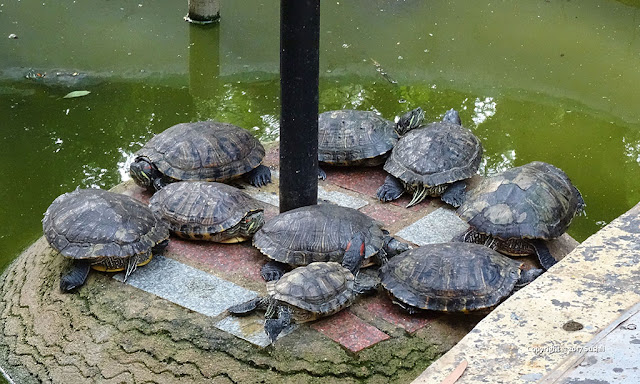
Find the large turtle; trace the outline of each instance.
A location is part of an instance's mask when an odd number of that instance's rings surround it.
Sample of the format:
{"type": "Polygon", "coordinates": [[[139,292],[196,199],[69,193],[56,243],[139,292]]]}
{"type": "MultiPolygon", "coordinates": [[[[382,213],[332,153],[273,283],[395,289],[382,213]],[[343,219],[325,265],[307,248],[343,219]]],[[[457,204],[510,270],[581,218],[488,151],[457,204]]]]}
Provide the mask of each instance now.
{"type": "Polygon", "coordinates": [[[147,206],[128,196],[99,189],[78,189],[72,192],[63,194],[55,199],[45,213],[43,221],[43,232],[50,245],[64,256],[74,261],[72,270],[61,277],[60,286],[62,291],[68,292],[84,284],[90,268],[105,272],[125,271],[124,281],[138,267],[149,262],[153,254],[161,252],[168,243],[169,231],[167,225],[152,213],[147,206]]]}
{"type": "Polygon", "coordinates": [[[253,237],[253,243],[260,251],[272,260],[262,267],[262,275],[267,281],[278,279],[284,272],[288,266],[304,266],[316,261],[329,261],[342,262],[346,246],[354,234],[360,232],[365,236],[365,249],[363,265],[371,264],[374,256],[383,258],[388,254],[393,255],[408,249],[407,245],[392,238],[382,228],[380,224],[365,214],[354,209],[330,204],[322,204],[298,208],[280,214],[268,221],[253,237]]]}
{"type": "Polygon", "coordinates": [[[458,215],[472,227],[463,236],[464,241],[485,244],[507,255],[520,256],[536,254],[542,266],[547,269],[556,262],[543,241],[559,237],[566,231],[575,215],[583,210],[585,204],[581,194],[562,170],[548,163],[536,161],[522,166],[512,168],[485,179],[475,188],[469,192],[466,200],[457,210],[458,215]]]}
{"type": "Polygon", "coordinates": [[[185,181],[169,184],[154,194],[150,200],[149,206],[153,212],[167,222],[171,231],[180,237],[195,240],[206,240],[225,243],[234,243],[248,240],[264,223],[263,207],[260,202],[238,189],[223,183],[199,181],[185,181]]]}
{"type": "Polygon", "coordinates": [[[417,313],[426,310],[446,312],[467,312],[492,309],[516,289],[530,282],[542,273],[542,269],[531,269],[522,273],[520,268],[522,264],[506,257],[489,248],[476,244],[455,242],[451,243],[429,244],[413,249],[396,256],[380,268],[380,277],[382,285],[392,297],[393,302],[411,313],[417,313]]]}
{"type": "Polygon", "coordinates": [[[241,304],[233,306],[228,309],[231,314],[238,315],[248,314],[258,309],[266,309],[265,331],[272,341],[276,339],[280,332],[292,322],[303,323],[334,314],[350,305],[354,300],[357,294],[372,291],[379,282],[355,277],[349,268],[354,269],[364,253],[364,236],[359,232],[352,239],[346,247],[345,258],[346,266],[333,262],[313,262],[306,266],[296,268],[286,273],[278,280],[267,282],[267,295],[258,297],[241,304]]]}
{"type": "Polygon", "coordinates": [[[384,166],[385,170],[390,174],[377,192],[378,198],[383,201],[390,201],[399,198],[405,190],[413,193],[413,197],[407,207],[420,203],[427,196],[440,196],[443,201],[456,207],[463,201],[466,185],[463,180],[471,177],[478,171],[483,151],[482,146],[478,138],[468,129],[461,126],[461,122],[458,112],[452,109],[446,113],[442,121],[433,123],[421,128],[412,130],[401,138],[393,149],[384,166]]]}
{"type": "Polygon", "coordinates": [[[256,186],[265,185],[271,181],[270,169],[261,164],[265,153],[264,146],[246,130],[231,124],[209,121],[200,122],[176,124],[154,137],[135,153],[135,159],[130,168],[130,174],[137,184],[146,188],[160,190],[166,183],[189,180],[212,181],[225,182],[246,174],[250,183],[256,186]]]}
{"type": "MultiPolygon", "coordinates": [[[[420,107],[406,113],[395,123],[385,119],[375,112],[371,111],[349,110],[337,110],[324,112],[319,115],[318,122],[319,139],[318,144],[318,159],[320,163],[337,166],[350,166],[354,165],[373,166],[383,164],[389,152],[397,142],[400,136],[420,125],[424,117],[424,112],[420,107]]],[[[323,179],[327,177],[324,171],[320,170],[318,175],[323,179]]]]}

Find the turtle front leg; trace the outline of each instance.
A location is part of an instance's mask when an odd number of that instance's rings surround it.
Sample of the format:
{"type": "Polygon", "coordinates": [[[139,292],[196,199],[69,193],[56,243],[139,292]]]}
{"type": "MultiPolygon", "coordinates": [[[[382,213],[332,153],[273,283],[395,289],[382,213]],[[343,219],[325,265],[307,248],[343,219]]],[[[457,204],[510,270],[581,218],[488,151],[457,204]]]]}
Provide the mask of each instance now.
{"type": "Polygon", "coordinates": [[[346,247],[345,252],[343,257],[342,266],[350,270],[354,277],[358,272],[364,258],[365,252],[365,238],[363,233],[359,232],[352,237],[346,247]]]}
{"type": "Polygon", "coordinates": [[[266,334],[267,334],[272,342],[274,342],[282,331],[291,324],[291,310],[287,307],[283,306],[279,306],[277,310],[277,318],[266,318],[264,326],[266,334]]]}
{"type": "Polygon", "coordinates": [[[280,278],[285,272],[289,265],[273,260],[271,260],[264,265],[261,269],[260,273],[262,277],[265,281],[270,281],[279,280],[280,278]]]}
{"type": "Polygon", "coordinates": [[[248,179],[250,184],[256,187],[264,186],[271,182],[271,172],[269,168],[263,165],[260,165],[247,174],[248,179]]]}
{"type": "Polygon", "coordinates": [[[384,184],[378,188],[376,194],[380,201],[386,202],[398,199],[405,191],[404,187],[401,181],[393,176],[388,175],[385,180],[384,184]]]}
{"type": "Polygon", "coordinates": [[[318,179],[325,180],[327,176],[325,171],[320,168],[318,168],[318,179]]]}
{"type": "Polygon", "coordinates": [[[533,240],[529,242],[535,249],[536,255],[542,267],[547,270],[557,263],[557,260],[553,256],[549,250],[545,242],[541,240],[533,240]]]}
{"type": "Polygon", "coordinates": [[[74,260],[73,263],[72,269],[65,274],[62,275],[60,281],[60,288],[63,293],[68,293],[84,284],[86,280],[90,270],[92,263],[88,260],[74,260]]]}
{"type": "Polygon", "coordinates": [[[441,200],[446,203],[456,208],[460,207],[460,205],[464,202],[466,195],[466,183],[462,180],[456,182],[449,185],[445,191],[441,196],[441,200]]]}
{"type": "Polygon", "coordinates": [[[159,255],[163,254],[167,247],[169,243],[169,239],[167,239],[155,245],[152,249],[152,254],[155,255],[159,255]]]}

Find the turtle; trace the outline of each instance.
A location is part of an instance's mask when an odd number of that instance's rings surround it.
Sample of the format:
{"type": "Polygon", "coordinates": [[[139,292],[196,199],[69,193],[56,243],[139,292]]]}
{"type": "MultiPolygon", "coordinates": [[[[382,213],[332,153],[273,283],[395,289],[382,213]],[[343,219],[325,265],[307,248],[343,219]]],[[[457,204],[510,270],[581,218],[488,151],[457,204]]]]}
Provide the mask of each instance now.
{"type": "Polygon", "coordinates": [[[134,154],[135,158],[130,167],[130,175],[138,185],[145,188],[158,190],[168,183],[178,181],[209,181],[226,182],[246,174],[252,185],[259,187],[271,183],[271,173],[268,167],[261,164],[265,154],[264,148],[259,141],[243,128],[227,123],[208,121],[177,124],[156,135],[134,154]]]}
{"type": "Polygon", "coordinates": [[[411,314],[419,313],[426,310],[452,313],[481,312],[489,310],[497,305],[515,290],[527,284],[543,273],[542,269],[532,269],[521,271],[522,264],[482,245],[459,242],[428,244],[405,252],[392,258],[380,268],[379,274],[382,287],[389,293],[393,302],[411,314]]]}
{"type": "Polygon", "coordinates": [[[357,278],[351,271],[363,255],[365,236],[361,233],[357,233],[352,238],[346,248],[345,255],[346,264],[352,261],[350,266],[331,261],[327,262],[313,262],[305,266],[298,267],[284,274],[280,279],[267,282],[267,295],[257,297],[246,302],[227,308],[229,313],[239,316],[246,315],[258,309],[266,310],[264,328],[271,341],[275,341],[278,335],[292,322],[300,323],[313,321],[319,318],[332,315],[351,305],[358,294],[374,291],[378,283],[375,279],[360,278],[360,273],[357,278]]]}
{"type": "Polygon", "coordinates": [[[561,236],[568,228],[574,216],[584,210],[585,203],[580,193],[563,171],[549,163],[535,161],[521,166],[512,168],[484,179],[478,186],[470,191],[465,201],[457,210],[457,214],[471,226],[462,236],[463,241],[485,244],[507,255],[516,256],[536,255],[544,269],[548,269],[557,262],[547,248],[545,241],[561,236]]]}
{"type": "MultiPolygon", "coordinates": [[[[390,151],[397,142],[400,136],[420,125],[424,117],[424,111],[419,107],[406,113],[395,123],[383,118],[377,113],[372,111],[348,110],[350,109],[329,111],[321,113],[318,118],[318,161],[323,164],[338,166],[376,166],[384,163],[390,151]]],[[[325,179],[327,174],[320,168],[318,177],[325,179]]]]}
{"type": "Polygon", "coordinates": [[[170,231],[180,237],[193,240],[205,240],[224,243],[235,243],[248,240],[264,223],[264,209],[261,203],[242,191],[232,186],[217,182],[195,181],[183,181],[169,184],[153,195],[150,200],[149,205],[153,213],[160,217],[169,225],[170,231]]]}
{"type": "Polygon", "coordinates": [[[50,245],[59,253],[73,261],[73,269],[61,276],[60,287],[63,292],[69,292],[84,284],[90,269],[107,272],[125,271],[124,282],[136,268],[149,262],[154,254],[161,253],[168,244],[169,232],[167,225],[159,218],[153,214],[147,206],[131,197],[100,189],[76,189],[75,191],[63,194],[56,198],[45,212],[43,220],[43,232],[50,245]]]}
{"type": "Polygon", "coordinates": [[[396,254],[408,249],[408,245],[400,242],[390,236],[388,232],[383,230],[381,224],[356,209],[330,204],[322,204],[297,208],[280,214],[268,221],[253,237],[253,245],[271,260],[262,267],[261,274],[266,281],[278,279],[289,266],[303,266],[315,261],[329,261],[342,262],[345,247],[355,233],[362,232],[365,237],[365,251],[363,265],[373,264],[373,260],[396,254]]]}
{"type": "Polygon", "coordinates": [[[445,203],[458,207],[464,199],[466,184],[464,180],[470,178],[477,172],[482,158],[483,150],[480,140],[468,129],[462,126],[458,112],[452,109],[445,113],[443,120],[412,130],[401,138],[393,149],[384,166],[384,170],[390,174],[385,180],[384,184],[377,190],[377,197],[384,202],[397,199],[406,191],[413,192],[413,197],[407,207],[418,204],[427,196],[440,196],[445,203]]]}

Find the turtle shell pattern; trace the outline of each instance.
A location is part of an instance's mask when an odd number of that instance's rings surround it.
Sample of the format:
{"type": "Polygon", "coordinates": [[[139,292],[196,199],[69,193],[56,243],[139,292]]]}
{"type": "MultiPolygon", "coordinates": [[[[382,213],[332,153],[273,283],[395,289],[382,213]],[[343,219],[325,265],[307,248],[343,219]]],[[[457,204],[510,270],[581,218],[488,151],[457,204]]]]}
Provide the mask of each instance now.
{"type": "Polygon", "coordinates": [[[265,154],[264,146],[246,130],[231,124],[209,121],[185,123],[175,125],[155,136],[136,153],[136,157],[144,157],[150,160],[158,169],[163,174],[177,180],[226,181],[249,172],[260,165],[265,154]]]}
{"type": "Polygon", "coordinates": [[[96,259],[97,262],[104,258],[125,258],[150,252],[152,247],[169,237],[168,227],[144,204],[128,196],[99,189],[80,189],[64,194],[56,198],[46,211],[43,221],[43,232],[50,245],[64,256],[75,259],[96,259]]]}
{"type": "Polygon", "coordinates": [[[380,270],[381,281],[384,288],[398,301],[406,306],[429,310],[449,312],[465,312],[493,307],[512,292],[519,277],[521,264],[482,245],[467,243],[442,243],[422,246],[405,252],[392,258],[380,270]]]}
{"type": "Polygon", "coordinates": [[[330,204],[322,204],[298,208],[280,214],[268,221],[253,237],[253,244],[264,254],[274,260],[295,266],[306,265],[316,261],[330,261],[341,262],[347,245],[355,233],[362,232],[365,237],[365,259],[372,257],[383,247],[384,237],[380,224],[368,216],[354,209],[330,204]]]}
{"type": "Polygon", "coordinates": [[[351,304],[355,296],[353,292],[355,279],[353,275],[349,270],[334,262],[316,262],[304,267],[299,267],[285,274],[279,280],[267,282],[267,291],[270,296],[283,304],[291,307],[294,320],[298,322],[312,321],[319,317],[328,316],[337,312],[351,304]]]}
{"type": "Polygon", "coordinates": [[[383,163],[388,153],[398,141],[398,136],[395,131],[396,124],[383,118],[371,111],[345,110],[337,110],[320,113],[318,121],[319,130],[318,161],[333,165],[378,165],[383,163]]]}
{"type": "Polygon", "coordinates": [[[483,180],[478,186],[469,192],[466,200],[457,211],[458,215],[479,232],[505,240],[513,238],[549,239],[563,235],[576,213],[582,209],[584,202],[581,195],[564,172],[551,164],[540,162],[533,162],[519,167],[512,168],[483,180]]]}
{"type": "Polygon", "coordinates": [[[238,189],[223,183],[198,181],[186,181],[169,184],[152,196],[149,205],[152,211],[168,223],[171,231],[182,237],[194,239],[207,239],[213,237],[210,235],[224,232],[238,225],[243,218],[253,212],[263,211],[263,207],[260,202],[238,189]]]}
{"type": "Polygon", "coordinates": [[[423,185],[427,187],[433,187],[469,178],[477,172],[482,158],[483,149],[479,139],[468,129],[456,124],[445,122],[434,122],[425,127],[411,130],[400,139],[393,149],[384,166],[385,170],[409,185],[423,185]]]}

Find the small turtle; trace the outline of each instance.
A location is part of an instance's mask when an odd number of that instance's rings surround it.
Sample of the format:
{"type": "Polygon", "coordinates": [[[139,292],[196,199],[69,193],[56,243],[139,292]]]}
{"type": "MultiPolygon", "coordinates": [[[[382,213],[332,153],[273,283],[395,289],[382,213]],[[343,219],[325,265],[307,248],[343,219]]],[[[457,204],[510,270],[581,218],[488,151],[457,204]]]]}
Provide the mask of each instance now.
{"type": "Polygon", "coordinates": [[[384,258],[388,254],[393,255],[408,249],[408,245],[391,238],[386,231],[383,231],[380,224],[368,216],[354,209],[330,204],[322,204],[302,207],[279,214],[267,222],[253,237],[253,245],[272,260],[263,266],[261,273],[266,281],[278,279],[288,266],[304,266],[316,261],[327,261],[342,262],[345,247],[355,233],[364,233],[366,246],[363,264],[367,265],[373,262],[373,257],[384,258]]]}
{"type": "MultiPolygon", "coordinates": [[[[397,142],[400,136],[420,125],[424,117],[424,113],[421,108],[417,108],[404,114],[396,124],[383,118],[373,111],[347,110],[338,110],[321,113],[318,119],[319,140],[318,145],[318,159],[320,163],[337,166],[349,166],[353,165],[374,166],[383,164],[389,152],[397,142]]],[[[320,170],[318,175],[323,179],[327,177],[324,171],[320,170]]]]}
{"type": "Polygon", "coordinates": [[[199,181],[185,181],[170,184],[163,188],[152,196],[149,205],[153,213],[167,222],[171,231],[180,237],[195,240],[206,240],[224,243],[235,243],[247,240],[264,224],[263,208],[262,204],[237,188],[222,183],[199,181]]]}
{"type": "Polygon", "coordinates": [[[68,292],[84,284],[90,269],[108,272],[125,271],[124,281],[139,266],[146,264],[151,260],[153,254],[162,252],[168,243],[169,231],[167,226],[142,203],[128,196],[99,189],[78,189],[73,192],[63,194],[55,199],[45,213],[43,221],[43,232],[50,245],[64,256],[74,261],[73,269],[61,277],[60,285],[61,291],[68,292]]]}
{"type": "Polygon", "coordinates": [[[457,210],[457,214],[470,225],[470,229],[462,235],[463,241],[485,244],[507,255],[516,256],[536,255],[544,268],[548,269],[557,262],[550,253],[544,241],[561,236],[569,226],[574,216],[583,210],[585,203],[580,193],[563,171],[550,164],[538,161],[512,168],[485,179],[475,188],[469,192],[467,199],[457,210]]]}
{"type": "Polygon", "coordinates": [[[426,310],[446,312],[467,312],[490,309],[496,306],[516,289],[524,286],[544,272],[540,269],[531,269],[522,273],[520,268],[522,264],[481,245],[457,242],[425,245],[408,251],[394,257],[380,269],[381,286],[392,296],[392,301],[412,314],[426,310]]]}
{"type": "MultiPolygon", "coordinates": [[[[347,267],[335,262],[313,262],[306,266],[296,268],[284,274],[279,280],[267,282],[267,294],[228,308],[229,313],[240,316],[248,314],[258,309],[266,310],[264,328],[271,341],[275,341],[278,335],[292,322],[300,323],[312,321],[336,313],[352,304],[357,294],[373,291],[378,284],[377,280],[368,279],[355,278],[347,267]]],[[[364,254],[364,244],[365,236],[358,232],[347,245],[345,252],[345,261],[352,264],[351,269],[364,254]]]]}
{"type": "Polygon", "coordinates": [[[383,168],[390,174],[377,192],[378,198],[382,201],[390,201],[399,198],[405,190],[413,193],[413,197],[407,207],[420,203],[427,196],[440,196],[443,201],[455,207],[459,206],[464,199],[464,192],[466,185],[463,180],[471,177],[478,171],[483,151],[482,146],[478,138],[468,129],[461,126],[461,121],[457,111],[452,109],[446,113],[442,121],[433,123],[421,128],[412,130],[401,138],[393,149],[383,168]]]}
{"type": "Polygon", "coordinates": [[[231,124],[208,121],[177,124],[155,136],[136,153],[134,162],[130,165],[130,173],[135,182],[142,187],[160,189],[168,183],[178,181],[212,181],[225,182],[246,174],[251,184],[259,187],[271,182],[271,174],[269,168],[261,164],[265,151],[261,143],[246,130],[231,124]]]}

